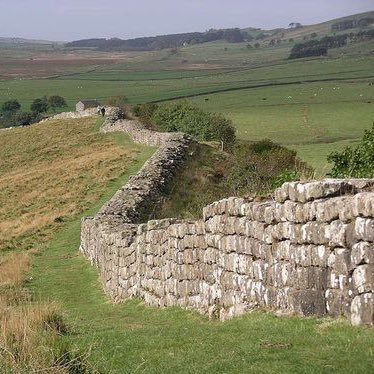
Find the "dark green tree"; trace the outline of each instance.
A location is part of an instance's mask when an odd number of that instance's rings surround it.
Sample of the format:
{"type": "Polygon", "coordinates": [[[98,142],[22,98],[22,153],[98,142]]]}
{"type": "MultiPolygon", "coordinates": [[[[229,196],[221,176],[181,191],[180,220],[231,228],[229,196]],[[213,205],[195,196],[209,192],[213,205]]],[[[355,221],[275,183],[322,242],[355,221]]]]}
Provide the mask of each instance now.
{"type": "Polygon", "coordinates": [[[21,106],[19,102],[16,100],[11,100],[4,102],[1,107],[1,111],[5,114],[3,115],[11,115],[15,113],[20,110],[21,106]]]}
{"type": "Polygon", "coordinates": [[[30,107],[31,111],[36,114],[39,114],[44,113],[48,111],[48,101],[47,97],[42,97],[44,98],[38,98],[33,101],[30,107]]]}
{"type": "Polygon", "coordinates": [[[49,96],[47,100],[48,106],[54,111],[56,111],[56,108],[60,108],[68,106],[67,105],[65,100],[63,97],[56,95],[52,96],[49,96]]]}
{"type": "Polygon", "coordinates": [[[342,152],[332,152],[328,157],[328,161],[332,163],[333,167],[330,176],[337,178],[347,177],[362,178],[374,178],[374,123],[372,128],[364,132],[363,140],[355,147],[346,147],[342,152]]]}

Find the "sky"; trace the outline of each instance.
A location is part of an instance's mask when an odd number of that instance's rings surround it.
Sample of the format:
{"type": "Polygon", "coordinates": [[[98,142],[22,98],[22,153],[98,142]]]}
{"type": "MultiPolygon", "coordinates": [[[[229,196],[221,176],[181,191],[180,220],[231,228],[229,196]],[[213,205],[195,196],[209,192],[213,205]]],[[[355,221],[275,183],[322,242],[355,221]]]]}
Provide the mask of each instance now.
{"type": "Polygon", "coordinates": [[[0,37],[18,37],[62,41],[67,41],[97,37],[117,37],[126,39],[143,36],[150,36],[182,32],[203,31],[211,28],[248,27],[260,27],[265,29],[288,26],[290,22],[299,22],[303,24],[313,24],[344,16],[367,11],[374,10],[374,0],[130,0],[0,0],[0,37]]]}

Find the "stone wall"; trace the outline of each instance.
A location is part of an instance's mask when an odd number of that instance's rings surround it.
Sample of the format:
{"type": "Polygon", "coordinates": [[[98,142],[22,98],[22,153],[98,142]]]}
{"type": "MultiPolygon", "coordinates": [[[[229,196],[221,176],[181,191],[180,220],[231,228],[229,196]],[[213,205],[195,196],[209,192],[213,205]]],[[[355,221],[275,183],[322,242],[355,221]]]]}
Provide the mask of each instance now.
{"type": "Polygon", "coordinates": [[[331,180],[286,183],[275,192],[273,199],[260,202],[236,198],[225,199],[204,207],[202,219],[195,221],[171,219],[146,221],[149,211],[155,209],[165,187],[183,163],[190,139],[184,135],[156,134],[140,128],[136,122],[113,119],[105,124],[104,131],[124,130],[139,142],[162,146],[144,166],[95,216],[82,220],[81,251],[99,268],[105,291],[116,302],[132,297],[140,297],[150,305],[163,307],[176,305],[194,309],[223,320],[260,307],[287,313],[306,315],[345,315],[354,325],[363,324],[373,325],[374,320],[374,180],[331,180]]]}

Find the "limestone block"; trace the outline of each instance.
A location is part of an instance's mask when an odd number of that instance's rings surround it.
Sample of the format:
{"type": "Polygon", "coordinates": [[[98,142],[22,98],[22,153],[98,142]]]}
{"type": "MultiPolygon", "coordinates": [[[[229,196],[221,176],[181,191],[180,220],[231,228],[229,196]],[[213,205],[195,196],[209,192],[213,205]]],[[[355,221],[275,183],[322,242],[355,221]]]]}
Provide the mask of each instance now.
{"type": "Polygon", "coordinates": [[[314,266],[323,267],[327,267],[328,265],[328,259],[331,253],[331,252],[330,248],[324,245],[321,245],[317,246],[312,246],[310,247],[311,253],[311,265],[314,266]]]}
{"type": "Polygon", "coordinates": [[[242,215],[241,212],[241,207],[244,203],[245,202],[243,198],[237,198],[233,197],[228,199],[227,208],[227,213],[232,216],[238,216],[242,215]]]}
{"type": "Polygon", "coordinates": [[[345,248],[335,248],[334,252],[335,254],[335,259],[334,263],[332,267],[335,272],[339,274],[348,275],[352,269],[351,260],[351,251],[345,248]]]}
{"type": "Polygon", "coordinates": [[[340,274],[334,270],[330,270],[328,274],[327,288],[335,289],[348,290],[353,288],[353,279],[351,275],[340,274]]]}
{"type": "Polygon", "coordinates": [[[275,222],[279,222],[286,221],[286,218],[284,209],[284,205],[283,203],[275,202],[274,205],[274,218],[275,222]]]}
{"type": "Polygon", "coordinates": [[[293,310],[298,313],[306,316],[315,315],[324,315],[326,312],[325,300],[323,291],[315,290],[294,290],[290,292],[291,303],[293,306],[293,310]]]}
{"type": "Polygon", "coordinates": [[[247,219],[246,217],[243,217],[239,218],[235,218],[234,225],[234,230],[235,234],[240,235],[245,235],[246,231],[246,226],[245,226],[247,219]]]}
{"type": "Polygon", "coordinates": [[[365,192],[363,193],[359,193],[354,196],[352,200],[352,211],[354,216],[356,217],[361,216],[369,218],[373,218],[374,216],[374,193],[372,192],[365,192]]]}
{"type": "Polygon", "coordinates": [[[302,225],[300,224],[291,224],[289,227],[289,238],[292,243],[299,244],[303,243],[302,234],[302,225]]]}
{"type": "Polygon", "coordinates": [[[290,239],[291,235],[291,231],[294,224],[290,222],[281,222],[274,226],[273,227],[272,232],[273,238],[277,240],[281,240],[290,239]]]}
{"type": "Polygon", "coordinates": [[[306,268],[299,266],[297,267],[296,267],[292,275],[294,278],[294,285],[295,289],[301,290],[305,290],[309,288],[309,268],[306,268]]]}
{"type": "Polygon", "coordinates": [[[374,325],[374,298],[373,293],[365,293],[355,297],[352,302],[351,307],[351,323],[356,326],[363,324],[367,325],[372,326],[374,325]]]}
{"type": "Polygon", "coordinates": [[[283,203],[285,201],[289,198],[288,189],[288,184],[286,181],[281,187],[276,189],[274,193],[274,197],[275,201],[279,203],[283,203]]]}
{"type": "Polygon", "coordinates": [[[235,290],[239,291],[241,289],[240,288],[236,281],[235,275],[236,274],[230,271],[223,271],[221,275],[220,282],[222,289],[224,289],[226,291],[231,290],[235,290]]]}
{"type": "Polygon", "coordinates": [[[373,292],[374,288],[374,265],[372,264],[366,264],[358,266],[354,271],[353,274],[353,283],[359,294],[369,292],[373,292]]]}
{"type": "Polygon", "coordinates": [[[344,206],[349,205],[351,198],[349,197],[337,197],[324,200],[319,200],[315,202],[316,212],[316,220],[324,222],[330,222],[338,219],[340,212],[344,206]]]}
{"type": "Polygon", "coordinates": [[[260,240],[268,244],[272,244],[273,240],[273,227],[274,226],[270,225],[266,227],[265,227],[264,231],[263,236],[260,240]]]}
{"type": "Polygon", "coordinates": [[[208,247],[212,247],[217,248],[219,247],[219,243],[222,237],[222,235],[218,234],[212,235],[214,234],[209,234],[207,235],[206,236],[206,243],[208,247]]]}
{"type": "Polygon", "coordinates": [[[289,263],[281,263],[280,266],[280,272],[276,267],[275,270],[279,271],[279,273],[276,279],[277,280],[275,286],[278,287],[286,287],[293,286],[295,282],[294,281],[294,267],[289,263]]]}
{"type": "Polygon", "coordinates": [[[365,242],[360,242],[353,245],[351,255],[351,260],[354,265],[369,264],[373,264],[374,262],[374,245],[373,243],[365,242]]]}
{"type": "Polygon", "coordinates": [[[196,250],[192,249],[186,249],[184,253],[184,262],[187,264],[195,264],[197,261],[197,255],[196,250]]]}
{"type": "Polygon", "coordinates": [[[303,243],[308,244],[327,244],[330,239],[330,227],[327,223],[313,222],[309,222],[301,226],[301,239],[303,243]]]}
{"type": "Polygon", "coordinates": [[[328,314],[334,316],[338,316],[342,315],[349,316],[350,314],[351,306],[354,295],[351,290],[329,289],[325,291],[326,305],[326,309],[328,314]]]}
{"type": "Polygon", "coordinates": [[[374,242],[374,219],[367,219],[359,217],[357,217],[355,221],[354,232],[354,234],[356,238],[361,240],[370,242],[374,242]]]}
{"type": "Polygon", "coordinates": [[[300,211],[302,207],[302,204],[289,200],[284,202],[283,207],[283,215],[286,220],[292,222],[296,222],[303,221],[303,217],[300,217],[300,211]]]}
{"type": "Polygon", "coordinates": [[[326,290],[328,287],[329,276],[329,272],[328,269],[321,268],[315,267],[309,267],[308,270],[308,288],[316,290],[326,290]]]}
{"type": "Polygon", "coordinates": [[[251,219],[253,218],[248,215],[250,215],[249,211],[250,213],[251,206],[251,202],[244,202],[240,207],[240,211],[239,215],[245,217],[249,218],[247,219],[251,219]]]}
{"type": "Polygon", "coordinates": [[[290,260],[297,265],[304,266],[302,267],[307,267],[311,266],[312,262],[312,245],[291,245],[290,250],[290,260]]]}
{"type": "Polygon", "coordinates": [[[291,259],[290,252],[291,242],[288,240],[284,240],[286,241],[276,242],[272,245],[272,254],[275,259],[280,260],[287,260],[291,259]]]}
{"type": "Polygon", "coordinates": [[[329,246],[333,248],[339,246],[339,247],[343,247],[347,245],[346,240],[348,225],[338,220],[330,222],[330,231],[329,229],[330,235],[329,246]]]}
{"type": "Polygon", "coordinates": [[[253,266],[254,279],[257,281],[264,281],[266,277],[267,268],[270,266],[264,262],[266,261],[260,259],[260,260],[253,261],[252,268],[253,266]]]}
{"type": "Polygon", "coordinates": [[[199,220],[195,222],[195,226],[196,234],[199,235],[205,235],[205,222],[201,220],[199,220]]]}
{"type": "Polygon", "coordinates": [[[272,212],[270,212],[268,208],[270,208],[270,210],[274,210],[271,202],[269,201],[265,201],[267,202],[257,203],[255,207],[254,205],[253,214],[253,220],[261,222],[266,222],[265,216],[267,216],[267,219],[271,221],[269,222],[270,224],[273,220],[274,216],[272,212]]]}
{"type": "Polygon", "coordinates": [[[218,258],[218,254],[219,254],[216,248],[210,247],[208,247],[204,252],[203,262],[207,264],[211,264],[216,263],[218,258]]]}

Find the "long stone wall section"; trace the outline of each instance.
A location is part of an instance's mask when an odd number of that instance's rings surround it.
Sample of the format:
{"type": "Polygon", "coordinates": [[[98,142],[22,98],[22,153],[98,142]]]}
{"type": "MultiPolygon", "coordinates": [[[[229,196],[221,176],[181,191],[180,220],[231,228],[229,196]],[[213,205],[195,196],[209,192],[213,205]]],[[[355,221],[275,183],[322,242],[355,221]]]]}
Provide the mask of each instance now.
{"type": "Polygon", "coordinates": [[[155,207],[164,187],[183,163],[190,140],[183,135],[157,135],[137,130],[138,123],[115,120],[104,125],[104,131],[125,130],[134,138],[148,144],[163,144],[138,174],[105,205],[96,216],[82,220],[81,250],[99,269],[106,293],[116,302],[138,296],[150,305],[162,307],[175,305],[194,309],[223,320],[259,308],[303,315],[317,315],[346,316],[354,325],[374,323],[374,180],[339,180],[327,179],[322,181],[286,183],[275,192],[273,200],[259,202],[236,198],[229,198],[214,203],[204,208],[201,220],[193,221],[170,219],[145,221],[150,207],[155,207]]]}

